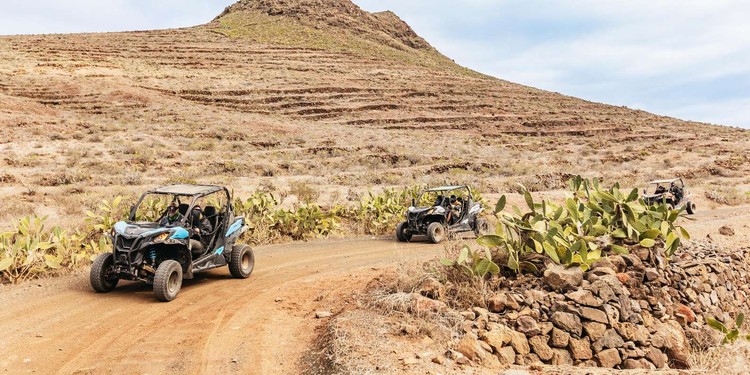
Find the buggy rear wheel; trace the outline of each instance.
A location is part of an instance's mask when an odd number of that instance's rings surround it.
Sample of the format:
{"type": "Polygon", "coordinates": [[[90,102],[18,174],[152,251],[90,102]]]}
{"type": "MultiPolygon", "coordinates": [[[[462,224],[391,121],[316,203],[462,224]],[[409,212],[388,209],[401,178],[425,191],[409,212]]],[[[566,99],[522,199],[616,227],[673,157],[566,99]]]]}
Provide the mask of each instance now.
{"type": "Polygon", "coordinates": [[[412,236],[412,234],[407,232],[408,227],[408,223],[406,222],[402,222],[397,225],[396,230],[396,236],[399,242],[407,242],[411,240],[412,236]]]}
{"type": "Polygon", "coordinates": [[[254,253],[251,247],[245,244],[241,244],[233,249],[230,262],[229,263],[229,268],[230,272],[233,277],[243,279],[249,277],[252,273],[254,269],[254,253]]]}
{"type": "Polygon", "coordinates": [[[692,215],[693,214],[696,212],[696,205],[692,202],[688,202],[686,206],[686,209],[687,213],[692,215]]]}
{"type": "Polygon", "coordinates": [[[114,262],[114,257],[112,253],[102,253],[93,262],[90,272],[90,286],[98,293],[106,293],[114,290],[119,280],[119,278],[109,275],[114,262]]]}
{"type": "Polygon", "coordinates": [[[178,262],[174,260],[165,260],[159,265],[154,278],[154,292],[158,300],[165,302],[171,301],[175,299],[181,287],[183,279],[183,274],[182,265],[178,262]]]}
{"type": "Polygon", "coordinates": [[[427,237],[429,241],[436,244],[440,242],[445,239],[446,233],[445,226],[441,223],[437,222],[433,222],[428,226],[427,233],[427,237]]]}

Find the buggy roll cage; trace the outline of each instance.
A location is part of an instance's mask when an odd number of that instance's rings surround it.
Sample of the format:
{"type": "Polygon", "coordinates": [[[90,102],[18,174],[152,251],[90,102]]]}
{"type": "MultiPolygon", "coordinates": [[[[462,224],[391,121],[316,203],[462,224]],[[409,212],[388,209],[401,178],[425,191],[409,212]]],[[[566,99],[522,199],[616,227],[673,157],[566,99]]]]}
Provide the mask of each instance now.
{"type": "MultiPolygon", "coordinates": [[[[141,205],[145,198],[150,195],[166,195],[176,197],[180,203],[179,197],[185,197],[192,198],[188,206],[187,211],[182,220],[186,221],[190,213],[198,200],[204,197],[218,193],[223,191],[227,198],[226,203],[227,213],[232,213],[233,211],[230,193],[226,187],[211,185],[202,185],[180,184],[178,185],[170,185],[164,186],[144,192],[139,199],[136,204],[131,207],[130,213],[128,221],[135,221],[136,212],[137,208],[141,205]]],[[[164,214],[157,219],[157,223],[162,218],[164,214]]]]}

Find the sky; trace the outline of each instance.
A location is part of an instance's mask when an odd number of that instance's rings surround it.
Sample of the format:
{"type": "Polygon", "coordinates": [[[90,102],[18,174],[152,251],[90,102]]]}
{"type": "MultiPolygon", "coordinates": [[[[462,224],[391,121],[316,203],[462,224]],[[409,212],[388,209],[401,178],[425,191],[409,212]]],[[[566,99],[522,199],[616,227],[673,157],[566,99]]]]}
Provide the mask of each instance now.
{"type": "MultiPolygon", "coordinates": [[[[750,2],[743,0],[565,0],[353,0],[367,11],[391,10],[412,26],[414,30],[440,51],[461,65],[498,78],[598,102],[619,105],[683,119],[750,128],[750,2]]],[[[208,22],[234,0],[4,0],[0,17],[0,35],[138,30],[190,26],[208,22]]]]}

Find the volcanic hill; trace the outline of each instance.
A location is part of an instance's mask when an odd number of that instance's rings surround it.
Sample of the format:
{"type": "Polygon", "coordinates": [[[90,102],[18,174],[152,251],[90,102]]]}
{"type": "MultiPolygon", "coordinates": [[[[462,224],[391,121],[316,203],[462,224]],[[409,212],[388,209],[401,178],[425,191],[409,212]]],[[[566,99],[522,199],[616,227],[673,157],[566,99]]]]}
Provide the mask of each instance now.
{"type": "Polygon", "coordinates": [[[568,176],[580,173],[614,179],[634,185],[655,177],[681,176],[706,186],[747,185],[748,157],[745,150],[750,133],[732,128],[693,123],[621,107],[595,103],[494,78],[460,67],[437,51],[392,12],[368,13],[347,0],[242,0],[205,25],[179,29],[112,33],[0,36],[0,166],[0,196],[12,197],[3,213],[7,219],[32,212],[58,217],[82,217],[81,206],[102,196],[131,192],[170,181],[191,181],[229,184],[244,192],[260,187],[293,194],[289,187],[301,183],[323,192],[320,202],[341,200],[374,187],[466,182],[489,194],[507,191],[520,181],[536,191],[559,189],[568,176]]]}

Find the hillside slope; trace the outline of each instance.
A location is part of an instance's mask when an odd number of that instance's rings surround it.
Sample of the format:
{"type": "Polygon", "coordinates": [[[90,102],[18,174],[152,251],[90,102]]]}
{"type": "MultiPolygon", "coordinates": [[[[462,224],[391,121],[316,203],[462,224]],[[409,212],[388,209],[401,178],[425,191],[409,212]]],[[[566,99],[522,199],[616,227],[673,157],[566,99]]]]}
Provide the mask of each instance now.
{"type": "Polygon", "coordinates": [[[193,181],[231,184],[239,191],[263,187],[292,196],[297,181],[323,192],[320,201],[339,201],[373,187],[421,183],[468,182],[489,193],[504,191],[521,182],[538,191],[558,188],[566,176],[577,173],[615,178],[634,185],[651,178],[675,174],[709,186],[748,185],[747,131],[687,122],[615,106],[594,103],[481,75],[461,67],[439,53],[393,13],[366,13],[347,0],[242,0],[209,23],[191,28],[138,32],[0,37],[0,189],[0,195],[11,198],[0,220],[32,212],[59,218],[82,217],[81,206],[95,199],[170,181],[193,181]]]}

